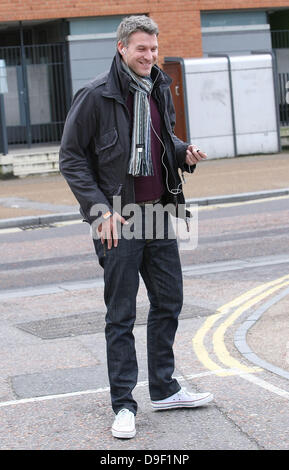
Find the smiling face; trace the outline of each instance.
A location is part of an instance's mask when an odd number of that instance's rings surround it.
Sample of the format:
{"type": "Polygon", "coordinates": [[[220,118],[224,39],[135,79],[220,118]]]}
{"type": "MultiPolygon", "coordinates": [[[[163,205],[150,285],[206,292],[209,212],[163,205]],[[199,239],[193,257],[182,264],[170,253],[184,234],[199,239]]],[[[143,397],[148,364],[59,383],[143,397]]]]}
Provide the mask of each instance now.
{"type": "Polygon", "coordinates": [[[118,50],[126,64],[138,75],[143,76],[149,76],[151,72],[153,65],[157,62],[158,52],[158,42],[157,37],[154,33],[152,35],[142,31],[138,31],[130,35],[128,45],[125,47],[121,41],[118,42],[118,50]]]}

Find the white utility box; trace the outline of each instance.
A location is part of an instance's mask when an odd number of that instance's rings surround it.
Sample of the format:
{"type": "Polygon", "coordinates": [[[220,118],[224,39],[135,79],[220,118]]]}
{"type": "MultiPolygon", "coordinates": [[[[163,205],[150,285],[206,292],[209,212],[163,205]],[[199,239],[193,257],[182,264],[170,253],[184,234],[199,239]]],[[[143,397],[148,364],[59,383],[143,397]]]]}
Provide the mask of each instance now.
{"type": "MultiPolygon", "coordinates": [[[[183,59],[179,58],[165,58],[164,70],[170,74],[173,64],[182,70],[182,89],[187,141],[197,145],[207,153],[209,158],[214,158],[263,153],[274,153],[280,151],[280,141],[278,112],[272,55],[268,53],[236,56],[183,59]]],[[[171,87],[174,101],[178,105],[179,86],[175,91],[173,83],[171,87]]],[[[179,112],[176,108],[177,120],[179,112]]]]}

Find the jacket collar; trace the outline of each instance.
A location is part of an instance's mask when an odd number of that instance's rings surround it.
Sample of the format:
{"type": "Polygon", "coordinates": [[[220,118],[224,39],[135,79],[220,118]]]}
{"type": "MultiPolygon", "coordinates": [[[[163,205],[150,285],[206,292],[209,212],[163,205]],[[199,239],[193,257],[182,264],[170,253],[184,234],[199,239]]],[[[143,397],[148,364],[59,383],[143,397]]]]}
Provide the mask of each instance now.
{"type": "MultiPolygon", "coordinates": [[[[117,50],[112,63],[102,95],[106,97],[117,99],[117,100],[122,102],[126,102],[128,96],[131,79],[125,71],[121,65],[121,56],[117,50]]],[[[156,65],[154,65],[151,73],[151,77],[154,82],[154,90],[158,87],[168,87],[172,84],[172,79],[163,71],[156,65]]]]}

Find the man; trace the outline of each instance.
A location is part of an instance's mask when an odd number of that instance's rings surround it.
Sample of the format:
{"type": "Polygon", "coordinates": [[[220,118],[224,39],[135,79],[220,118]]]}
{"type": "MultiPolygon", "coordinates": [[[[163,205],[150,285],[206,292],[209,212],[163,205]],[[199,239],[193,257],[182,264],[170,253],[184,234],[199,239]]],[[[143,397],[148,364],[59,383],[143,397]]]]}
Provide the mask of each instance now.
{"type": "Polygon", "coordinates": [[[103,74],[76,93],[65,125],[60,152],[60,169],[80,204],[80,210],[86,220],[93,225],[97,221],[97,234],[94,238],[95,249],[100,263],[104,270],[104,297],[107,309],[105,334],[106,338],[108,371],[110,384],[112,407],[116,415],[112,428],[112,435],[119,438],[132,438],[135,434],[135,417],[138,406],[131,393],[137,382],[137,364],[133,330],[136,313],[136,302],[140,272],[146,286],[150,303],[147,328],[147,351],[149,390],[153,409],[199,406],[208,403],[214,397],[209,393],[187,393],[172,376],[174,369],[173,345],[183,298],[182,274],[177,243],[175,239],[168,237],[169,217],[165,218],[162,236],[157,236],[155,223],[153,236],[146,239],[144,227],[148,224],[145,215],[147,206],[157,204],[173,204],[177,208],[185,205],[178,170],[193,172],[197,163],[207,157],[195,146],[182,142],[173,133],[175,116],[170,90],[171,79],[156,65],[158,54],[158,28],[154,21],[146,16],[132,16],[124,19],[119,26],[117,48],[109,73],[103,74]],[[119,237],[119,223],[123,228],[128,222],[121,212],[125,205],[135,203],[141,212],[141,237],[119,237]],[[122,198],[120,210],[114,209],[114,197],[122,198]]]}

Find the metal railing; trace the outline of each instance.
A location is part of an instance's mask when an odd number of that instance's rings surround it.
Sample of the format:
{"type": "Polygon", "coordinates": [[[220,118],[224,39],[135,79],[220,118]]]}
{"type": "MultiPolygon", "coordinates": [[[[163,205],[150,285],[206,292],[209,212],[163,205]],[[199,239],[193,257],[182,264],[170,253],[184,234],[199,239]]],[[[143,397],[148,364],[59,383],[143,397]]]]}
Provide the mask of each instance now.
{"type": "Polygon", "coordinates": [[[289,48],[289,30],[271,30],[271,34],[272,46],[273,49],[280,48],[289,48]]]}
{"type": "Polygon", "coordinates": [[[65,118],[71,102],[71,84],[69,70],[67,43],[48,44],[11,47],[0,47],[0,58],[5,61],[7,74],[8,92],[4,96],[4,104],[6,121],[8,145],[22,144],[47,143],[58,143],[61,139],[65,118]]]}
{"type": "Polygon", "coordinates": [[[278,80],[279,102],[280,124],[282,126],[289,126],[289,104],[288,100],[289,82],[289,72],[287,73],[278,73],[278,80]],[[287,101],[286,99],[287,96],[287,101]]]}
{"type": "MultiPolygon", "coordinates": [[[[278,71],[278,92],[279,104],[280,126],[289,126],[289,107],[288,98],[286,101],[286,96],[288,96],[289,84],[289,59],[287,64],[288,70],[284,69],[284,64],[282,68],[283,70],[282,72],[278,71]]],[[[271,30],[272,46],[273,49],[288,49],[288,59],[289,57],[289,29],[287,30],[271,30]]]]}

